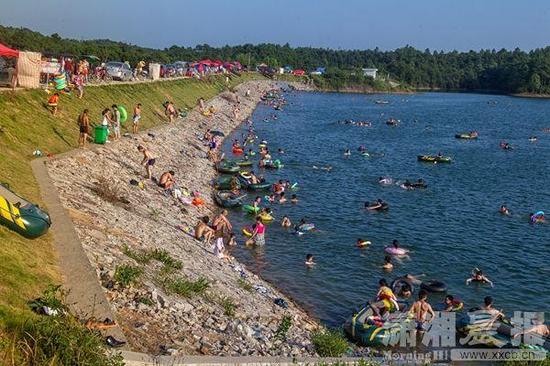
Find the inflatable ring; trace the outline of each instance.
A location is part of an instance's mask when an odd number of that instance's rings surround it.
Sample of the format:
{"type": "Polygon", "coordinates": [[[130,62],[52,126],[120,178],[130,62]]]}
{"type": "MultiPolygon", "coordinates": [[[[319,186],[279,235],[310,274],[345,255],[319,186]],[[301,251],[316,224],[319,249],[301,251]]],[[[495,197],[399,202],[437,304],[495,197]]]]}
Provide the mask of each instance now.
{"type": "Polygon", "coordinates": [[[242,229],[242,233],[247,237],[251,237],[253,232],[253,228],[251,226],[247,226],[242,229]]]}
{"type": "Polygon", "coordinates": [[[447,291],[447,287],[443,282],[435,280],[430,280],[432,281],[423,282],[421,283],[420,288],[429,292],[436,293],[440,293],[445,292],[447,291]]]}
{"type": "Polygon", "coordinates": [[[412,294],[414,291],[414,286],[412,282],[408,279],[405,277],[397,277],[390,285],[390,287],[394,293],[398,296],[402,297],[404,292],[408,291],[412,294]]]}
{"type": "Polygon", "coordinates": [[[117,108],[120,114],[120,122],[123,123],[127,120],[128,115],[126,109],[122,106],[117,106],[117,108]]]}
{"type": "Polygon", "coordinates": [[[357,247],[362,248],[366,247],[371,244],[371,242],[367,240],[363,240],[358,243],[357,242],[357,247]]]}

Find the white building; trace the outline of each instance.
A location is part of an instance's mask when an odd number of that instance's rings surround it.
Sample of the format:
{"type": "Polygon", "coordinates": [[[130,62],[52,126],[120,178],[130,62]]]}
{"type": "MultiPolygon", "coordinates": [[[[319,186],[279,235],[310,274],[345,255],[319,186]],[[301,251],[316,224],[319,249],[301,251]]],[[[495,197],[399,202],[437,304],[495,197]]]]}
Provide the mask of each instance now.
{"type": "Polygon", "coordinates": [[[376,79],[376,76],[378,69],[374,68],[362,68],[363,74],[364,76],[368,76],[374,78],[372,79],[376,79]]]}

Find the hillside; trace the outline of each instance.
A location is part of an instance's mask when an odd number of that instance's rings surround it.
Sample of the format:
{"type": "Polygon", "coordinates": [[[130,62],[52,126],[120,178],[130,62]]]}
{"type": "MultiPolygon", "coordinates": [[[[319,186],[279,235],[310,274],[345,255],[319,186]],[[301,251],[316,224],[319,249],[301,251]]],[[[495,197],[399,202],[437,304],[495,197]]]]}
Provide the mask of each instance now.
{"type": "MultiPolygon", "coordinates": [[[[248,80],[259,78],[254,74],[249,74],[234,78],[225,86],[224,77],[213,77],[207,80],[183,80],[137,84],[90,87],[86,88],[84,98],[80,100],[73,95],[61,95],[59,114],[55,118],[43,107],[48,95],[42,90],[31,90],[0,93],[0,181],[8,183],[17,192],[29,200],[40,203],[40,194],[29,163],[37,149],[46,154],[58,154],[77,147],[78,135],[77,116],[85,108],[89,109],[92,123],[99,123],[101,110],[115,103],[131,108],[138,102],[143,104],[142,130],[164,122],[162,103],[167,100],[173,101],[178,108],[193,108],[199,96],[208,100],[224,90],[248,80]]],[[[29,300],[36,298],[50,284],[59,284],[61,279],[52,247],[52,234],[33,240],[28,240],[2,226],[0,226],[0,276],[0,339],[5,331],[15,329],[32,315],[26,304],[29,300]]]]}

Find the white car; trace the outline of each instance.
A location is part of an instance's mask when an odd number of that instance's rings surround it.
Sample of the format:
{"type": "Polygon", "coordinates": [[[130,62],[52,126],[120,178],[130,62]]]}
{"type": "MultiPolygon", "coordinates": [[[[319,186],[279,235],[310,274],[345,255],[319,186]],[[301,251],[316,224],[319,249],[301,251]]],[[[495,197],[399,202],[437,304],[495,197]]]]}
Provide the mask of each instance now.
{"type": "Polygon", "coordinates": [[[133,73],[130,67],[126,63],[120,62],[106,62],[105,67],[106,71],[109,76],[116,80],[127,81],[131,80],[133,77],[133,73]]]}

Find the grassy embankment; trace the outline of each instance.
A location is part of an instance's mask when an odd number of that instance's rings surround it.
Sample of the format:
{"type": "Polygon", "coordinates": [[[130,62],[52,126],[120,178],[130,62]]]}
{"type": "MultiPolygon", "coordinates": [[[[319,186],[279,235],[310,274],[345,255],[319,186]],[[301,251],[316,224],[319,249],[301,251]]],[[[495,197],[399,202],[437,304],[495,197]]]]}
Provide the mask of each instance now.
{"type": "MultiPolygon", "coordinates": [[[[18,193],[33,202],[41,203],[39,189],[33,176],[30,164],[34,150],[38,149],[45,153],[58,154],[78,147],[78,134],[77,117],[85,108],[89,109],[92,123],[99,123],[101,119],[101,111],[114,103],[125,106],[130,114],[134,104],[141,102],[143,111],[140,128],[145,129],[164,122],[162,102],[172,100],[178,108],[194,107],[199,96],[208,99],[226,89],[248,80],[262,78],[255,74],[245,74],[240,77],[233,77],[227,86],[224,77],[213,77],[208,80],[178,80],[149,83],[87,87],[83,99],[79,99],[74,95],[61,95],[58,115],[54,118],[44,106],[48,96],[44,90],[31,90],[0,93],[0,182],[6,182],[18,193]]],[[[35,240],[28,240],[0,225],[0,302],[0,343],[20,324],[34,318],[26,304],[30,299],[38,297],[49,284],[57,284],[62,281],[56,262],[51,233],[35,240]]],[[[131,122],[127,121],[123,129],[131,127],[131,122]]]]}

